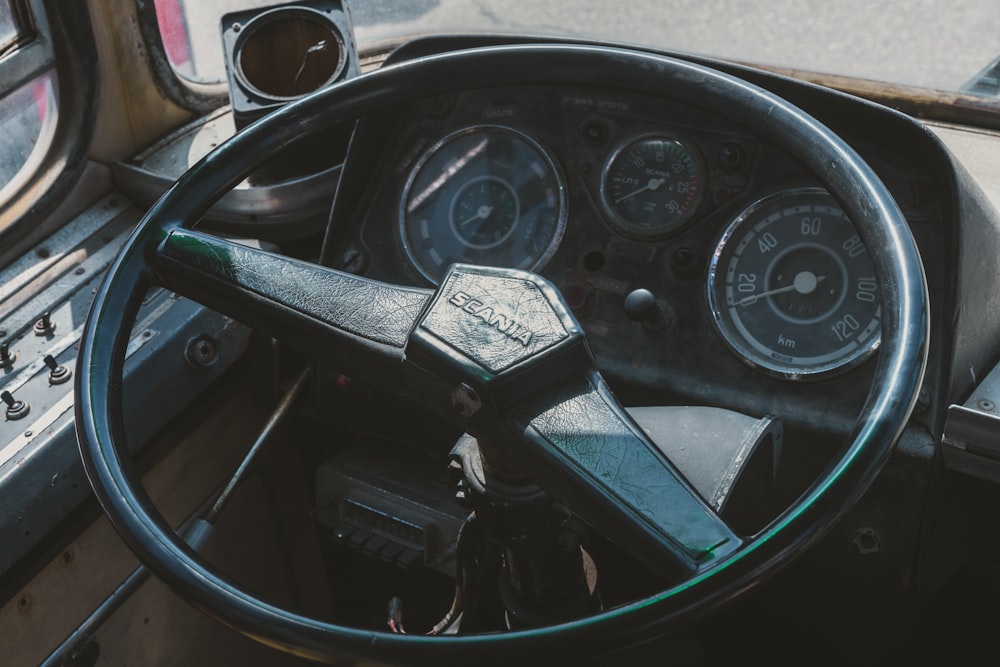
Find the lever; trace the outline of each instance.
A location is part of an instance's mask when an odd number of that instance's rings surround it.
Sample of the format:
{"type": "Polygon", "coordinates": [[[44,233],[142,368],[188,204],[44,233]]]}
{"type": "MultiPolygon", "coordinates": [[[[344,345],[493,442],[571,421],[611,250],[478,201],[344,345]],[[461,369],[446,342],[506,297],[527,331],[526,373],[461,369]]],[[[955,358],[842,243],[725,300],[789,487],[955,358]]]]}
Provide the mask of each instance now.
{"type": "Polygon", "coordinates": [[[0,398],[6,405],[6,417],[10,420],[17,420],[26,416],[30,410],[30,406],[25,402],[15,398],[10,391],[6,391],[0,392],[0,398]]]}
{"type": "Polygon", "coordinates": [[[72,372],[64,366],[59,364],[51,354],[48,354],[42,359],[50,371],[49,376],[49,384],[56,385],[64,383],[70,379],[72,372]]]}
{"type": "Polygon", "coordinates": [[[7,369],[12,367],[16,359],[16,354],[12,354],[9,347],[9,343],[5,342],[0,345],[0,369],[7,369]]]}
{"type": "Polygon", "coordinates": [[[36,321],[33,328],[36,335],[43,336],[52,333],[55,329],[55,325],[51,320],[51,316],[50,312],[46,311],[39,320],[36,321]]]}

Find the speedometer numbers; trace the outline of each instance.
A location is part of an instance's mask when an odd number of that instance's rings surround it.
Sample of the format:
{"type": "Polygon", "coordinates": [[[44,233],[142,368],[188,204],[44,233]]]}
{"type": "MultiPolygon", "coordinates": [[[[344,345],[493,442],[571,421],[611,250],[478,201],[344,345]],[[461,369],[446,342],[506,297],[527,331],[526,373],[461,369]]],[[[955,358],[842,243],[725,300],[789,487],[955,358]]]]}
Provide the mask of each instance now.
{"type": "Polygon", "coordinates": [[[734,352],[749,364],[790,380],[816,378],[839,372],[863,362],[877,349],[880,339],[881,301],[873,265],[865,246],[844,211],[825,191],[811,187],[785,191],[758,201],[740,214],[724,233],[715,250],[709,271],[708,296],[717,329],[734,352]]]}
{"type": "Polygon", "coordinates": [[[605,165],[601,186],[601,201],[613,226],[624,235],[644,239],[661,238],[681,228],[692,219],[701,201],[704,188],[705,171],[698,154],[683,141],[670,135],[654,134],[635,138],[617,149],[605,165]]]}

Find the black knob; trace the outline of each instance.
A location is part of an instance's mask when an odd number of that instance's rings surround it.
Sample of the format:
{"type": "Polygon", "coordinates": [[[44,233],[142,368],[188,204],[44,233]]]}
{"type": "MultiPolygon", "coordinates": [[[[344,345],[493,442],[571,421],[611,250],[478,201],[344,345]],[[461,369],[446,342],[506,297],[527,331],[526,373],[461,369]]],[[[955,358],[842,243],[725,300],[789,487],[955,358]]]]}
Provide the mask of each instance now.
{"type": "Polygon", "coordinates": [[[659,308],[657,304],[656,299],[652,292],[647,289],[642,288],[631,291],[625,298],[624,307],[626,315],[632,320],[638,322],[650,322],[654,321],[659,313],[659,308]]]}
{"type": "Polygon", "coordinates": [[[644,288],[632,290],[625,298],[624,309],[627,316],[632,320],[641,324],[644,328],[654,331],[664,330],[672,326],[675,320],[674,312],[667,303],[657,300],[651,291],[644,288]]]}

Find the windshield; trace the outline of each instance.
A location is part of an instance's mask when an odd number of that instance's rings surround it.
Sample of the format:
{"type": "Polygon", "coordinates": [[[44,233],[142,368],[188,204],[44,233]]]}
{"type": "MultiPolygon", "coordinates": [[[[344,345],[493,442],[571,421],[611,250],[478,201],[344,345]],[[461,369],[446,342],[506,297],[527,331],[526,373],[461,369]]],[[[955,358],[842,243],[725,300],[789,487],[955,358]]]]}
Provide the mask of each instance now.
{"type": "MultiPolygon", "coordinates": [[[[407,36],[446,32],[492,32],[555,35],[623,42],[763,65],[812,71],[949,91],[963,90],[1000,55],[1000,14],[995,0],[967,0],[947,3],[936,0],[910,0],[904,3],[874,3],[869,0],[822,2],[814,0],[636,0],[627,3],[590,0],[552,0],[537,3],[494,0],[353,0],[349,5],[360,50],[382,41],[407,36]]],[[[220,18],[229,11],[275,4],[266,0],[226,0],[182,3],[177,0],[155,0],[165,46],[175,68],[181,75],[202,83],[224,81],[225,73],[219,39],[220,18]]]]}

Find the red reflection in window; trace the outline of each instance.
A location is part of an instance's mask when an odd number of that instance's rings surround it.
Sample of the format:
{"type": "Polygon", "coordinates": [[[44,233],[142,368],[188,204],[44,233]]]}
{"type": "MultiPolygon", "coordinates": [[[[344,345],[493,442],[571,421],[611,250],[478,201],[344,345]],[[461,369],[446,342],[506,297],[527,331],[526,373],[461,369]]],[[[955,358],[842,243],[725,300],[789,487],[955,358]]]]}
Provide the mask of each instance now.
{"type": "Polygon", "coordinates": [[[191,56],[188,33],[183,11],[179,0],[156,0],[155,5],[157,19],[164,47],[169,60],[176,68],[185,65],[191,62],[191,56]]]}

